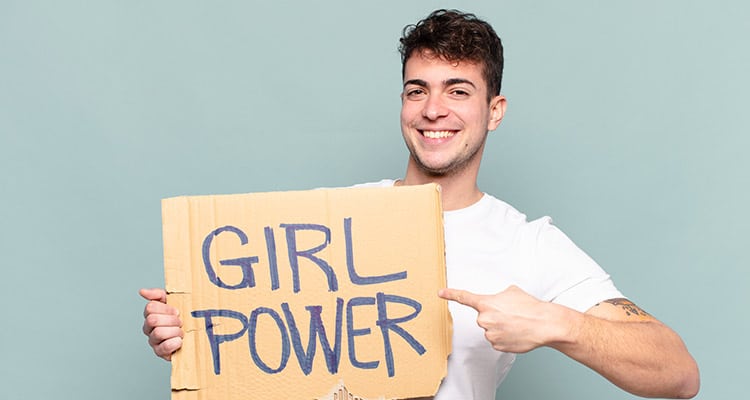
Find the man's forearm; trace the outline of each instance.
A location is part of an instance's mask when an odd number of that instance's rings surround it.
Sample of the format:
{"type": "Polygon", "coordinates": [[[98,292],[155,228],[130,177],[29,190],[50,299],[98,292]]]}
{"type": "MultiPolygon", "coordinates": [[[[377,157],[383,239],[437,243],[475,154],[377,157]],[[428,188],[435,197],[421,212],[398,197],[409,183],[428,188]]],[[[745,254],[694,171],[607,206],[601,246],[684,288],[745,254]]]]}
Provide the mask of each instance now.
{"type": "Polygon", "coordinates": [[[571,325],[566,330],[568,335],[549,345],[594,370],[619,387],[633,394],[646,397],[689,398],[696,396],[699,386],[699,375],[696,363],[677,334],[668,327],[657,320],[639,321],[614,321],[566,309],[563,313],[563,323],[571,325]]]}

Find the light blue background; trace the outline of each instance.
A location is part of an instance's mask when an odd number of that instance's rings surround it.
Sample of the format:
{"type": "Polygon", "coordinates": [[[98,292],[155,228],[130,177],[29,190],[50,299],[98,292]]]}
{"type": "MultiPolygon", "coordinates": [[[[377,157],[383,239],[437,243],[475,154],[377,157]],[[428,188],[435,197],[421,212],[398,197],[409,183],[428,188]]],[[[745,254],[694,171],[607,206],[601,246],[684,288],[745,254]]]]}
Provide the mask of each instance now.
{"type": "MultiPolygon", "coordinates": [[[[504,40],[507,58],[503,91],[510,103],[504,123],[490,138],[480,179],[481,187],[536,218],[547,214],[611,274],[622,291],[681,334],[701,367],[703,387],[698,399],[742,398],[748,375],[748,210],[750,54],[749,6],[743,1],[569,1],[405,2],[101,1],[0,1],[0,305],[0,397],[4,399],[169,399],[169,364],[153,357],[140,330],[143,304],[136,291],[142,286],[162,286],[160,198],[186,194],[234,193],[336,186],[403,175],[406,157],[399,130],[400,63],[396,48],[401,28],[439,7],[462,8],[489,20],[504,40]]],[[[548,349],[521,356],[497,396],[504,399],[627,399],[632,398],[582,366],[548,349]]]]}

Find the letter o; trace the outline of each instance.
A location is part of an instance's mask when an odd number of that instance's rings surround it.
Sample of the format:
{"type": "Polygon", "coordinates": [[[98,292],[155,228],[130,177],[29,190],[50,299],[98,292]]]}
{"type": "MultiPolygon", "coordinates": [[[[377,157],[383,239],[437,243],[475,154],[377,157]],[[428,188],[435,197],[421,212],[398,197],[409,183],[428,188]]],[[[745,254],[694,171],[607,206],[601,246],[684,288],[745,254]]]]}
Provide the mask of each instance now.
{"type": "Polygon", "coordinates": [[[282,371],[285,367],[290,356],[290,343],[289,336],[283,321],[278,313],[272,309],[264,307],[259,307],[251,312],[248,324],[248,336],[250,352],[252,358],[257,367],[269,374],[274,374],[282,371]],[[268,366],[260,357],[257,352],[256,337],[256,331],[257,321],[260,314],[267,314],[274,319],[281,335],[282,353],[279,367],[274,369],[268,366]]]}

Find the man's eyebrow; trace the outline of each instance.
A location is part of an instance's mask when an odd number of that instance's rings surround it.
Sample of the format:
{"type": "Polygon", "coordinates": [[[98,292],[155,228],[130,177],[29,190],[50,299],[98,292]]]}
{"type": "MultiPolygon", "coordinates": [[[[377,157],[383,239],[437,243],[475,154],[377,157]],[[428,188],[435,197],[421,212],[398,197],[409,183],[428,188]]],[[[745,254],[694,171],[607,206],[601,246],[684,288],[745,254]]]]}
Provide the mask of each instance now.
{"type": "Polygon", "coordinates": [[[452,78],[447,80],[446,79],[445,84],[446,86],[450,86],[458,84],[468,84],[475,88],[476,88],[476,85],[471,81],[467,79],[461,78],[452,78]]]}
{"type": "MultiPolygon", "coordinates": [[[[475,88],[477,87],[473,82],[467,79],[463,78],[451,78],[444,81],[444,86],[450,86],[458,84],[468,84],[475,88]]],[[[427,82],[421,79],[413,79],[405,81],[403,86],[405,87],[408,85],[414,85],[423,87],[427,87],[429,86],[427,82]]]]}
{"type": "Polygon", "coordinates": [[[427,87],[428,85],[426,81],[419,79],[412,79],[405,82],[404,82],[403,86],[405,87],[408,85],[414,85],[418,86],[427,87]]]}

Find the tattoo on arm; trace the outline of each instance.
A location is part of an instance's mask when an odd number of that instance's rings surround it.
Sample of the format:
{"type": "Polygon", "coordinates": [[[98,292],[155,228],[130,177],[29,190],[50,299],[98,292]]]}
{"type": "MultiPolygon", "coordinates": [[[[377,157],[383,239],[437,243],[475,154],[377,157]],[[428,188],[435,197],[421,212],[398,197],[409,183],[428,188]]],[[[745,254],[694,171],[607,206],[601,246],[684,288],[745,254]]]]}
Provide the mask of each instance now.
{"type": "MultiPolygon", "coordinates": [[[[617,298],[615,299],[604,300],[604,303],[608,303],[622,308],[625,312],[628,317],[632,315],[644,317],[650,316],[651,315],[636,305],[632,302],[626,299],[622,298],[617,298]]],[[[600,302],[597,306],[601,304],[600,302]]]]}

